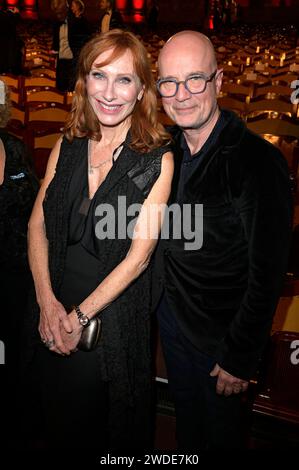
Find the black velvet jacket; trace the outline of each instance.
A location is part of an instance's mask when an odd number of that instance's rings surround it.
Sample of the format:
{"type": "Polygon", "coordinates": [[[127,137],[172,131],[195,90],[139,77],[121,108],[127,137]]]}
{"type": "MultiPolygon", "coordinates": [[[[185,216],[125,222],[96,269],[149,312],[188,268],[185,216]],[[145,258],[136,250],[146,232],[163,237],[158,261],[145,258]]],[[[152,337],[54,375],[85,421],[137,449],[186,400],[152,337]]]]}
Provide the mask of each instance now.
{"type": "MultiPolygon", "coordinates": [[[[214,357],[221,367],[233,375],[248,380],[255,371],[270,330],[274,313],[280,294],[287,263],[292,221],[292,200],[287,165],[279,150],[247,129],[242,121],[229,111],[225,111],[227,122],[218,139],[202,157],[196,170],[185,183],[183,199],[184,204],[203,204],[203,242],[201,248],[192,251],[184,249],[185,240],[161,240],[156,256],[154,303],[158,300],[164,284],[169,305],[174,312],[181,329],[195,346],[214,357]]],[[[176,165],[173,183],[172,200],[176,202],[176,194],[183,151],[180,146],[181,131],[175,126],[172,130],[174,141],[174,149],[176,165]]]]}

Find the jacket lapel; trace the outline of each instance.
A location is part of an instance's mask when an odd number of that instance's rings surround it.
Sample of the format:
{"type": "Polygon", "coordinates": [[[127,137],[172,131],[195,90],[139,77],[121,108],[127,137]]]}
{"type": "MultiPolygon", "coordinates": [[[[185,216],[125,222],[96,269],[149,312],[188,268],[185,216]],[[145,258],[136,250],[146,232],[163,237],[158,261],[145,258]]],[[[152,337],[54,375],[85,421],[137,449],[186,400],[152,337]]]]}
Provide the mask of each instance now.
{"type": "Polygon", "coordinates": [[[180,138],[181,134],[178,128],[176,127],[174,128],[169,129],[172,134],[175,129],[176,132],[175,136],[173,133],[174,144],[172,149],[174,157],[174,172],[172,181],[171,194],[169,200],[171,204],[177,200],[177,194],[182,163],[183,161],[183,151],[180,144],[180,138]]]}

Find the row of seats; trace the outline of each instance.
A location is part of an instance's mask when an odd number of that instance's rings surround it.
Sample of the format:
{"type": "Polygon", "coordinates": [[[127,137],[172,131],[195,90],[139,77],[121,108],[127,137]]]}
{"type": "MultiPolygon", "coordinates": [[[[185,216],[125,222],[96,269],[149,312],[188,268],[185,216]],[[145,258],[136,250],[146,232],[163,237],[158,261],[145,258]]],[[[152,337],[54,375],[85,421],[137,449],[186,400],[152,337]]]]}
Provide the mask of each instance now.
{"type": "Polygon", "coordinates": [[[1,80],[5,82],[8,87],[9,85],[11,99],[14,103],[20,106],[24,106],[29,101],[43,101],[59,103],[66,105],[71,104],[72,97],[72,93],[64,93],[57,90],[56,85],[55,78],[45,74],[38,76],[27,77],[23,76],[15,76],[8,74],[4,75],[0,75],[1,80]]]}

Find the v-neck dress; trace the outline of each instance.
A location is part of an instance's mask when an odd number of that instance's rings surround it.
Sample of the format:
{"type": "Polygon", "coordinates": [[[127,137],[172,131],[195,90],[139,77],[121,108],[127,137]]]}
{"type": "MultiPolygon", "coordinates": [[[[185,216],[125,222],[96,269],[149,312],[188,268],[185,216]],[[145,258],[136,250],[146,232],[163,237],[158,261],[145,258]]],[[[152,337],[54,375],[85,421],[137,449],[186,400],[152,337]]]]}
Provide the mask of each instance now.
{"type": "MultiPolygon", "coordinates": [[[[89,199],[88,168],[88,149],[77,166],[74,170],[70,183],[67,202],[69,206],[70,216],[65,268],[63,280],[60,295],[60,301],[67,307],[81,303],[99,284],[98,276],[99,266],[99,259],[92,254],[92,247],[95,241],[87,238],[86,231],[95,238],[94,213],[96,206],[100,204],[99,187],[92,199],[89,199]]],[[[112,167],[110,171],[114,171],[112,167]]]]}
{"type": "MultiPolygon", "coordinates": [[[[41,391],[42,407],[49,439],[62,446],[76,446],[78,431],[88,431],[89,445],[101,449],[108,435],[110,449],[147,448],[150,429],[149,421],[151,380],[150,345],[150,299],[151,271],[150,267],[101,313],[102,331],[100,344],[94,351],[88,352],[79,351],[67,357],[62,357],[49,351],[40,341],[40,335],[36,336],[38,352],[34,357],[37,362],[41,391]]],[[[76,138],[71,142],[63,138],[55,175],[46,191],[43,206],[48,249],[49,269],[52,288],[58,300],[66,306],[79,304],[101,283],[126,256],[131,244],[131,238],[125,230],[124,236],[119,236],[120,220],[118,213],[120,197],[125,211],[134,204],[142,205],[160,174],[162,155],[170,149],[166,146],[144,153],[131,149],[129,132],[122,150],[105,179],[96,192],[92,199],[88,202],[88,138],[76,138]],[[100,204],[108,204],[115,212],[115,228],[116,236],[100,239],[95,235],[99,218],[95,210],[100,204]]],[[[34,301],[28,323],[28,331],[33,326],[38,333],[39,306],[34,301]]]]}

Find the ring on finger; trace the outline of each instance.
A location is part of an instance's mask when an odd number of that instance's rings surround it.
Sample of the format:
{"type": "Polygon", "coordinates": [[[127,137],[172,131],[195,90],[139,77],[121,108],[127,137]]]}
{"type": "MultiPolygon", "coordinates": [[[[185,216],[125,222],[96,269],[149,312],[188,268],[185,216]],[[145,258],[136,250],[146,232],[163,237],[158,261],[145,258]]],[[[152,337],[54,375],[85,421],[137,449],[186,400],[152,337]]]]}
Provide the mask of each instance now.
{"type": "Polygon", "coordinates": [[[44,343],[47,348],[50,348],[54,346],[55,344],[54,338],[53,340],[48,340],[44,342],[46,343],[44,343]]]}

